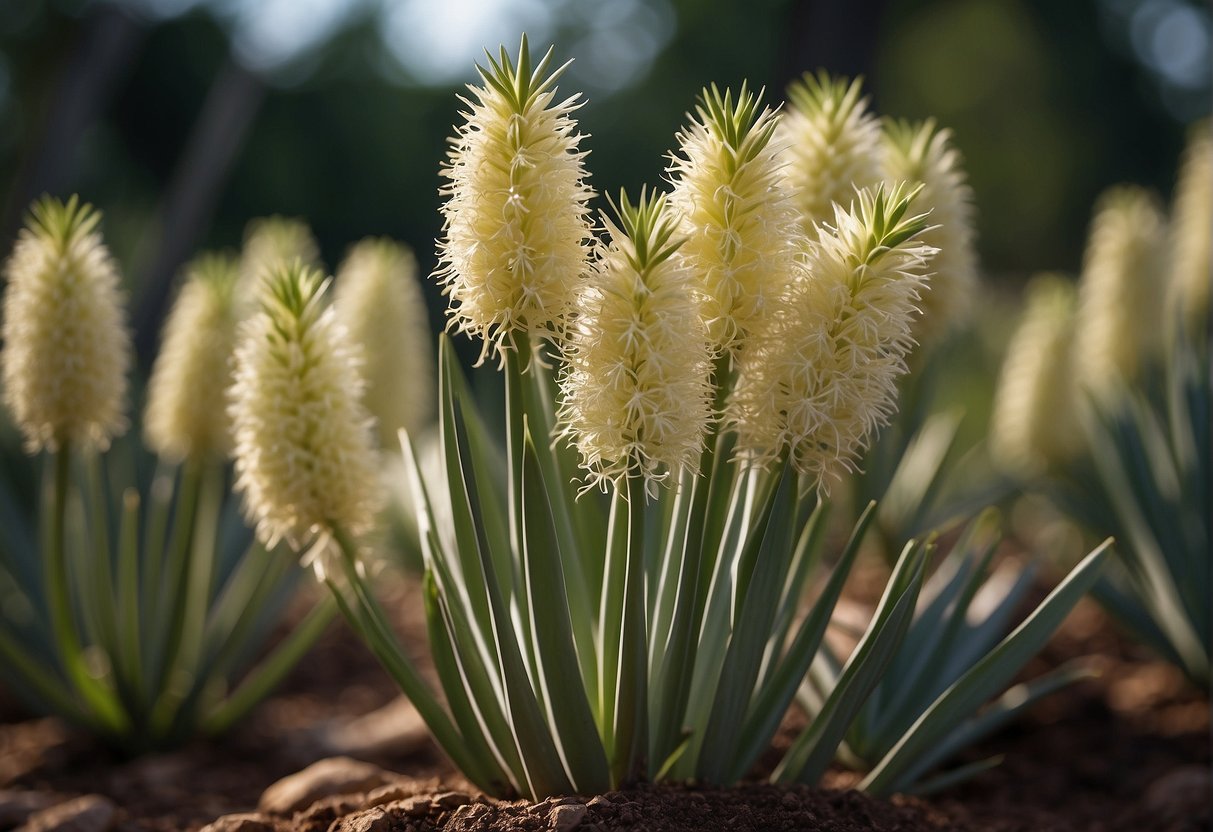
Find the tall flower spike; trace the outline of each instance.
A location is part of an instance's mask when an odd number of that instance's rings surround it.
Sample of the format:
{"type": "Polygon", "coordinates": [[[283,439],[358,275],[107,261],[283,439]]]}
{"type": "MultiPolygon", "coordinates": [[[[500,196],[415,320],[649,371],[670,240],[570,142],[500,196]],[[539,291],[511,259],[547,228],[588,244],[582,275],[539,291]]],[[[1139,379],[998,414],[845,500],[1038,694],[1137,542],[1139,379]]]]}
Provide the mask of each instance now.
{"type": "Polygon", "coordinates": [[[977,257],[975,245],[973,195],[966,179],[961,156],[952,143],[951,131],[938,128],[933,119],[918,123],[890,122],[885,124],[883,162],[886,181],[891,185],[902,181],[923,186],[909,209],[914,213],[928,213],[932,225],[923,231],[921,240],[939,250],[933,261],[929,289],[922,297],[922,314],[915,328],[916,339],[921,342],[936,339],[967,319],[977,279],[977,257]]]}
{"type": "Polygon", "coordinates": [[[1078,448],[1080,432],[1074,415],[1075,402],[1072,367],[1074,331],[1075,295],[1071,282],[1063,277],[1049,274],[1037,277],[1028,285],[1026,307],[1022,320],[1009,343],[995,394],[991,419],[990,442],[992,455],[1001,468],[1024,478],[1038,475],[1072,457],[1078,448]]]}
{"type": "Polygon", "coordinates": [[[30,451],[58,450],[63,443],[103,449],[128,426],[124,412],[131,347],[117,270],[97,228],[101,215],[74,195],[65,203],[47,196],[35,203],[4,269],[7,285],[4,303],[2,367],[5,399],[30,451]]]}
{"type": "Polygon", "coordinates": [[[565,345],[566,369],[562,378],[561,429],[579,451],[591,483],[602,485],[632,475],[644,476],[649,487],[681,469],[696,469],[711,415],[711,353],[698,304],[694,275],[675,253],[682,240],[674,238],[676,220],[667,213],[665,195],[650,197],[643,191],[634,207],[623,194],[618,211],[620,227],[602,217],[610,241],[598,244],[593,268],[577,300],[580,315],[573,322],[565,345]]]}
{"type": "Polygon", "coordinates": [[[319,249],[310,228],[304,220],[275,215],[250,220],[246,226],[239,267],[239,298],[255,303],[259,280],[268,273],[297,260],[308,266],[319,266],[319,249]]]}
{"type": "Polygon", "coordinates": [[[166,321],[161,349],[153,365],[148,387],[144,427],[146,444],[160,456],[177,461],[189,458],[224,457],[232,451],[231,426],[223,401],[232,381],[231,365],[240,313],[236,299],[237,261],[228,255],[206,254],[192,261],[185,269],[186,280],[166,321]]]}
{"type": "Polygon", "coordinates": [[[771,311],[796,275],[804,241],[797,214],[782,173],[783,162],[777,143],[772,141],[779,117],[769,108],[758,111],[759,101],[743,84],[734,104],[731,90],[722,95],[715,85],[704,90],[694,118],[678,136],[681,155],[673,155],[669,171],[673,185],[669,203],[681,216],[679,232],[687,237],[679,252],[701,281],[704,294],[704,314],[714,345],[734,353],[763,317],[771,311]]]}
{"type": "Polygon", "coordinates": [[[364,357],[362,375],[366,383],[364,403],[377,423],[380,448],[399,450],[398,432],[402,427],[415,437],[429,420],[434,398],[433,357],[425,304],[417,278],[417,264],[411,249],[389,239],[367,238],[355,245],[340,266],[336,276],[334,304],[338,318],[348,330],[352,343],[360,346],[364,357]]]}
{"type": "Polygon", "coordinates": [[[833,203],[848,208],[858,188],[873,188],[882,181],[880,158],[881,132],[879,122],[868,110],[868,99],[862,96],[862,79],[832,78],[823,71],[814,76],[807,73],[789,86],[788,97],[791,105],[781,121],[778,141],[787,148],[787,175],[806,235],[817,236],[816,225],[834,217],[833,203]]]}
{"type": "Polygon", "coordinates": [[[477,67],[485,86],[470,86],[464,125],[458,127],[442,174],[449,183],[442,189],[444,233],[439,243],[440,267],[436,273],[452,303],[449,313],[453,327],[484,341],[481,358],[501,348],[515,330],[542,338],[562,329],[577,282],[586,269],[591,235],[587,204],[592,195],[572,114],[579,105],[577,94],[558,103],[553,85],[564,66],[548,74],[551,49],[533,70],[525,36],[515,66],[503,47],[498,61],[488,56],[489,69],[477,67]]]}
{"type": "Polygon", "coordinates": [[[1185,325],[1194,332],[1205,333],[1209,330],[1211,312],[1210,294],[1213,289],[1213,263],[1210,258],[1213,240],[1213,132],[1207,119],[1193,129],[1183,158],[1174,198],[1171,252],[1170,304],[1182,315],[1185,325]]]}
{"type": "Polygon", "coordinates": [[[898,186],[888,193],[881,185],[875,192],[860,190],[850,211],[836,206],[835,231],[825,228],[809,252],[808,279],[795,285],[787,301],[741,353],[738,381],[727,407],[726,419],[738,432],[738,451],[743,456],[763,464],[788,454],[797,469],[815,479],[819,488],[827,489],[829,480],[854,467],[857,456],[896,409],[897,378],[906,371],[906,357],[912,346],[911,327],[933,249],[920,241],[927,221],[923,215],[907,216],[913,194],[898,186]]]}
{"type": "Polygon", "coordinates": [[[361,402],[363,388],[357,357],[324,294],[328,284],[317,271],[297,263],[271,271],[262,286],[260,311],[242,324],[230,407],[235,439],[236,490],[243,493],[247,515],[255,522],[257,535],[269,547],[284,538],[298,549],[314,537],[323,542],[338,528],[356,536],[372,527],[379,481],[372,441],[372,422],[361,402]]]}
{"type": "Polygon", "coordinates": [[[1135,379],[1145,364],[1161,350],[1166,289],[1166,221],[1155,197],[1137,186],[1122,186],[1108,190],[1098,201],[1084,256],[1076,321],[1076,369],[1079,383],[1098,395],[1121,380],[1135,379]]]}

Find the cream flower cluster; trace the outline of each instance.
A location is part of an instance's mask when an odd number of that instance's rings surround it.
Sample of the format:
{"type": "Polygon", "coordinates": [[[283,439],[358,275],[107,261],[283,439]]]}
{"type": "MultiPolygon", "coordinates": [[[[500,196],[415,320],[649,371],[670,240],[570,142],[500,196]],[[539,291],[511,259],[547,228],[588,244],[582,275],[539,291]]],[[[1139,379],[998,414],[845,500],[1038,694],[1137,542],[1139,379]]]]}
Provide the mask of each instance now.
{"type": "Polygon", "coordinates": [[[489,57],[490,69],[480,69],[484,87],[471,86],[465,123],[457,129],[443,174],[448,183],[443,189],[444,234],[439,244],[440,267],[437,274],[452,302],[449,313],[456,328],[484,341],[482,357],[504,345],[515,331],[543,337],[561,331],[572,300],[577,277],[586,269],[591,234],[587,203],[592,196],[572,112],[578,107],[576,95],[558,102],[553,85],[560,71],[548,74],[550,51],[533,71],[524,37],[516,67],[503,49],[498,62],[489,57]]]}
{"type": "Polygon", "coordinates": [[[1213,261],[1210,256],[1213,245],[1213,136],[1210,123],[1206,121],[1195,127],[1185,152],[1175,193],[1171,250],[1171,306],[1177,306],[1187,326],[1194,331],[1207,333],[1211,311],[1210,293],[1213,288],[1213,261]]]}
{"type": "Polygon", "coordinates": [[[398,431],[402,428],[415,436],[427,422],[433,406],[433,356],[424,300],[417,279],[417,265],[411,249],[389,239],[366,238],[351,248],[336,275],[334,304],[338,318],[346,327],[352,343],[361,346],[364,359],[361,372],[366,384],[364,404],[377,422],[380,448],[399,449],[398,431]]]}
{"type": "Polygon", "coordinates": [[[235,440],[236,490],[244,494],[246,511],[263,543],[270,546],[284,538],[297,549],[316,536],[322,538],[337,529],[356,535],[371,529],[377,505],[378,466],[372,443],[372,421],[360,402],[363,390],[357,356],[332,308],[325,304],[326,282],[318,271],[296,264],[269,272],[261,290],[261,310],[241,325],[230,408],[235,440]]]}
{"type": "Polygon", "coordinates": [[[1072,347],[1074,336],[1075,293],[1070,281],[1055,275],[1041,275],[1028,285],[1025,313],[1009,344],[996,390],[991,418],[990,441],[992,454],[1000,466],[1009,471],[1027,477],[1037,475],[1073,456],[1079,446],[1078,424],[1072,413],[1075,403],[1072,367],[1072,347]]]}
{"type": "Polygon", "coordinates": [[[977,257],[975,243],[973,195],[967,182],[960,155],[952,141],[951,131],[939,128],[932,119],[918,124],[898,123],[888,125],[884,132],[883,172],[888,183],[906,182],[923,186],[909,208],[914,213],[927,213],[931,224],[921,235],[923,242],[939,250],[933,261],[929,289],[922,297],[922,313],[914,333],[920,342],[943,335],[967,318],[977,280],[977,257]]]}
{"type": "Polygon", "coordinates": [[[769,108],[758,111],[759,100],[743,85],[734,103],[731,90],[722,95],[714,85],[705,91],[692,121],[678,136],[681,152],[673,157],[669,172],[673,186],[668,202],[681,216],[679,232],[687,238],[678,253],[700,277],[705,298],[703,311],[713,343],[733,353],[772,309],[797,272],[804,241],[794,203],[783,176],[783,160],[779,145],[772,141],[778,118],[769,108]]]}
{"type": "Polygon", "coordinates": [[[4,302],[2,363],[5,399],[30,451],[58,450],[65,444],[103,449],[128,426],[124,412],[131,347],[117,270],[97,228],[101,214],[72,196],[66,204],[48,197],[36,202],[4,268],[7,285],[4,302]]]}
{"type": "Polygon", "coordinates": [[[616,482],[629,475],[643,476],[650,486],[683,469],[696,471],[711,413],[711,352],[699,309],[695,275],[675,252],[680,241],[673,238],[676,220],[667,213],[665,195],[650,198],[643,193],[636,207],[622,197],[619,213],[622,229],[603,217],[610,240],[596,247],[594,267],[576,301],[581,313],[571,327],[564,347],[567,364],[561,383],[563,393],[560,417],[564,431],[578,451],[594,485],[616,482]]]}
{"type": "Polygon", "coordinates": [[[236,299],[237,263],[230,256],[211,254],[200,256],[185,267],[186,279],[165,323],[161,347],[153,366],[148,385],[144,428],[146,444],[160,456],[177,461],[229,455],[231,450],[231,425],[224,407],[214,405],[222,401],[232,381],[231,362],[241,313],[236,299]]]}
{"type": "Polygon", "coordinates": [[[817,235],[817,224],[833,219],[835,203],[846,209],[855,197],[855,189],[874,187],[882,181],[881,158],[881,134],[879,122],[868,110],[867,98],[862,97],[862,80],[833,79],[823,72],[815,76],[808,74],[787,89],[790,107],[780,122],[778,142],[787,147],[786,173],[799,210],[805,234],[817,235]]]}
{"type": "Polygon", "coordinates": [[[1166,290],[1166,220],[1156,199],[1148,192],[1135,186],[1119,186],[1108,191],[1098,201],[1083,262],[1076,321],[1076,370],[1079,382],[1094,392],[1101,392],[1120,381],[1135,379],[1146,361],[1161,348],[1166,290]]]}
{"type": "Polygon", "coordinates": [[[245,228],[243,248],[240,255],[238,294],[242,299],[255,302],[259,281],[265,275],[278,267],[298,260],[307,266],[319,265],[319,249],[310,228],[304,220],[275,215],[251,220],[245,228]]]}
{"type": "Polygon", "coordinates": [[[726,419],[737,430],[739,454],[765,463],[787,454],[797,469],[813,478],[822,490],[844,470],[850,470],[877,428],[885,424],[896,408],[896,379],[906,371],[906,357],[913,344],[911,329],[926,278],[926,268],[935,250],[920,241],[926,218],[907,214],[912,195],[898,186],[888,193],[882,188],[860,191],[850,211],[836,206],[835,230],[825,228],[810,250],[807,279],[793,285],[787,302],[742,353],[737,384],[729,401],[726,419]]]}

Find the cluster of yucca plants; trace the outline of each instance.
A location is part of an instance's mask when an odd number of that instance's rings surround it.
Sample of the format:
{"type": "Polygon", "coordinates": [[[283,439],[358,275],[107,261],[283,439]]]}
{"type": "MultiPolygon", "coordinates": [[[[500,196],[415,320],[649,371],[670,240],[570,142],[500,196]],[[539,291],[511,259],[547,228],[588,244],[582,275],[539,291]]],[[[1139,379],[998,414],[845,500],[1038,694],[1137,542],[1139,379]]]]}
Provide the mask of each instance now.
{"type": "MultiPolygon", "coordinates": [[[[145,448],[126,434],[130,344],[118,271],[99,234],[100,214],[74,197],[65,204],[47,197],[36,203],[5,267],[3,350],[4,399],[29,452],[44,461],[40,499],[27,498],[17,477],[0,477],[0,678],[35,707],[53,711],[128,752],[163,747],[225,730],[264,696],[309,648],[337,610],[331,599],[316,604],[268,654],[264,645],[300,588],[302,572],[293,553],[252,540],[228,487],[234,428],[225,401],[233,382],[232,358],[261,277],[284,262],[317,256],[308,229],[301,222],[272,218],[251,224],[242,257],[204,254],[188,265],[148,381],[140,431],[145,448]]],[[[404,305],[407,315],[375,329],[392,333],[415,320],[417,303],[406,294],[413,287],[407,251],[376,240],[356,246],[343,268],[346,317],[351,331],[404,305]]],[[[393,429],[418,423],[388,401],[379,409],[393,429]]],[[[20,471],[19,461],[9,460],[6,473],[20,471]]]]}
{"type": "Polygon", "coordinates": [[[1009,348],[996,401],[992,440],[999,460],[1029,489],[1042,490],[1055,505],[1091,533],[1116,535],[1116,566],[1096,584],[1094,594],[1132,632],[1178,666],[1198,685],[1209,688],[1213,614],[1210,604],[1211,489],[1213,398],[1210,356],[1210,224],[1213,220],[1213,160],[1207,122],[1196,127],[1182,166],[1170,218],[1147,190],[1126,186],[1111,189],[1097,204],[1078,286],[1057,275],[1042,276],[1029,285],[1025,316],[1009,348]]]}
{"type": "MultiPolygon", "coordinates": [[[[380,497],[374,470],[372,427],[348,332],[326,301],[326,281],[299,263],[269,277],[237,358],[234,405],[237,483],[262,541],[287,540],[306,555],[348,618],[415,704],[445,752],[480,787],[493,794],[591,793],[640,778],[677,777],[727,783],[744,776],[766,747],[821,650],[826,629],[873,512],[857,522],[822,594],[803,618],[799,610],[809,582],[824,565],[826,495],[892,415],[936,248],[925,241],[933,226],[914,206],[925,190],[914,184],[863,183],[814,207],[804,176],[843,159],[796,163],[813,139],[796,133],[796,116],[771,109],[749,90],[706,89],[671,158],[669,193],[621,194],[593,227],[583,143],[573,118],[579,98],[558,98],[550,53],[533,65],[524,39],[515,62],[504,49],[481,70],[448,156],[438,278],[450,300],[451,327],[481,342],[480,358],[498,363],[506,390],[503,440],[487,427],[446,338],[439,349],[439,471],[420,466],[410,436],[401,435],[423,557],[430,653],[442,690],[436,694],[397,639],[375,595],[372,527],[380,497]]],[[[813,782],[837,753],[865,700],[887,675],[914,616],[931,546],[909,540],[860,644],[820,696],[815,718],[778,770],[780,778],[813,782]]],[[[1020,667],[1025,637],[981,660],[993,683],[974,687],[967,677],[918,698],[937,724],[966,718],[1020,667]]],[[[1045,604],[1031,633],[1049,631],[1094,577],[1097,553],[1045,604]]],[[[822,79],[812,108],[853,107],[858,88],[822,79]]],[[[949,650],[967,639],[948,630],[948,638],[919,637],[924,650],[949,650]]],[[[858,177],[844,164],[834,178],[858,177]]],[[[857,165],[879,164],[860,152],[857,165]]]]}

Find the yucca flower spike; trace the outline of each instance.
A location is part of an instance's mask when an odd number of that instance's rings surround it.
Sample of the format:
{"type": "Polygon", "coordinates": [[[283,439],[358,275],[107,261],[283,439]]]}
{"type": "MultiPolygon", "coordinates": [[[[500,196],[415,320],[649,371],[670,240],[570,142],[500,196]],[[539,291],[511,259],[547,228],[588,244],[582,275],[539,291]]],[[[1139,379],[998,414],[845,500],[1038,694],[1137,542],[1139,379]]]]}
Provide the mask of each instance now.
{"type": "Polygon", "coordinates": [[[571,327],[564,347],[567,366],[561,380],[563,396],[560,415],[563,433],[570,438],[589,474],[589,483],[603,486],[632,475],[645,478],[648,488],[683,469],[695,471],[711,415],[711,352],[698,304],[694,274],[676,253],[683,240],[675,236],[678,221],[667,211],[667,196],[642,193],[635,206],[621,193],[617,225],[604,215],[603,223],[610,240],[596,245],[594,266],[576,301],[580,312],[571,327]]]}
{"type": "Polygon", "coordinates": [[[185,281],[165,323],[161,348],[152,368],[148,386],[144,430],[146,445],[160,456],[175,461],[206,458],[221,458],[230,454],[232,446],[230,420],[223,402],[232,381],[232,359],[241,312],[235,296],[239,265],[233,256],[212,253],[199,256],[184,268],[185,281]]]}
{"type": "Polygon", "coordinates": [[[883,163],[885,179],[891,185],[902,181],[923,186],[909,209],[914,213],[929,213],[932,225],[922,232],[922,241],[939,250],[933,261],[929,288],[921,299],[921,316],[915,328],[916,339],[922,342],[939,337],[958,326],[967,318],[977,281],[977,256],[975,244],[973,195],[963,168],[962,157],[953,144],[951,131],[939,128],[932,118],[920,123],[890,122],[885,123],[883,163]]]}
{"type": "Polygon", "coordinates": [[[1120,186],[1103,193],[1097,204],[1084,256],[1076,317],[1075,352],[1077,383],[1099,395],[1121,382],[1134,380],[1146,364],[1160,353],[1163,341],[1166,288],[1166,219],[1154,194],[1135,186],[1120,186]]]}
{"type": "Polygon", "coordinates": [[[243,247],[240,254],[238,294],[245,301],[255,306],[259,282],[268,272],[297,260],[308,266],[319,266],[319,249],[311,230],[305,220],[274,215],[251,219],[245,227],[243,247]]]}
{"type": "Polygon", "coordinates": [[[591,232],[587,204],[591,195],[573,112],[579,107],[577,95],[558,101],[554,84],[567,64],[549,73],[551,49],[533,69],[525,35],[515,65],[503,47],[497,60],[488,54],[489,69],[476,66],[485,86],[470,86],[465,123],[457,128],[442,174],[448,183],[442,188],[444,229],[438,252],[440,261],[436,275],[450,299],[451,326],[483,341],[481,359],[508,346],[513,332],[544,338],[562,330],[579,277],[586,270],[591,232]]]}
{"type": "Polygon", "coordinates": [[[1174,197],[1172,216],[1170,303],[1183,318],[1185,325],[1194,332],[1208,333],[1210,325],[1210,315],[1213,311],[1210,300],[1213,283],[1213,260],[1210,255],[1213,243],[1213,133],[1207,120],[1193,128],[1182,162],[1174,197]]]}
{"type": "Polygon", "coordinates": [[[334,303],[337,316],[347,329],[352,343],[360,347],[364,358],[361,371],[366,384],[363,402],[376,421],[380,448],[399,450],[398,431],[403,428],[414,436],[428,423],[433,405],[433,355],[425,304],[417,278],[417,263],[410,248],[387,238],[366,238],[352,247],[336,274],[334,303]]]}
{"type": "Polygon", "coordinates": [[[34,204],[4,269],[7,282],[2,333],[4,347],[2,357],[5,400],[30,452],[60,450],[64,444],[103,449],[128,426],[124,412],[131,348],[118,272],[97,228],[102,215],[73,195],[66,203],[46,196],[34,204]]]}
{"type": "Polygon", "coordinates": [[[1025,309],[1021,322],[1010,340],[996,389],[991,418],[990,441],[992,457],[1004,470],[1025,478],[1033,477],[1065,462],[1079,450],[1079,425],[1073,411],[1078,403],[1074,394],[1073,359],[1075,292],[1071,281],[1059,275],[1047,274],[1034,278],[1027,287],[1025,309]]]}
{"type": "Polygon", "coordinates": [[[850,210],[837,205],[833,229],[826,227],[810,249],[807,280],[795,284],[787,302],[749,343],[741,356],[738,381],[727,407],[726,419],[738,432],[738,452],[762,465],[787,455],[798,470],[814,479],[819,489],[828,490],[830,480],[853,467],[861,451],[896,409],[897,378],[906,372],[906,357],[914,343],[911,332],[928,264],[935,250],[920,240],[927,223],[924,215],[908,215],[915,192],[900,186],[859,191],[850,210]]]}
{"type": "Polygon", "coordinates": [[[735,353],[763,317],[769,314],[798,272],[805,241],[784,175],[779,143],[772,141],[779,117],[771,108],[758,109],[762,93],[754,96],[744,83],[734,99],[731,89],[722,94],[715,85],[705,89],[688,126],[678,134],[679,152],[673,155],[668,170],[673,186],[668,202],[681,216],[679,232],[687,239],[678,252],[698,277],[705,297],[703,311],[714,346],[735,353]]]}
{"type": "Polygon", "coordinates": [[[883,180],[880,159],[881,130],[879,122],[868,109],[868,99],[862,95],[862,79],[833,78],[822,70],[815,76],[808,73],[788,87],[789,107],[781,120],[777,140],[787,148],[786,174],[806,234],[816,235],[818,224],[834,217],[833,203],[847,209],[859,188],[873,188],[883,180]]]}
{"type": "MultiPolygon", "coordinates": [[[[364,385],[358,367],[358,356],[324,296],[329,282],[316,270],[296,262],[269,272],[263,285],[260,310],[241,325],[230,408],[235,442],[236,490],[243,494],[247,516],[255,523],[258,538],[270,547],[285,538],[296,550],[314,540],[323,548],[338,533],[358,536],[372,527],[377,505],[378,468],[372,442],[372,421],[361,402],[364,385]]],[[[318,570],[324,567],[323,556],[312,561],[318,570]]]]}

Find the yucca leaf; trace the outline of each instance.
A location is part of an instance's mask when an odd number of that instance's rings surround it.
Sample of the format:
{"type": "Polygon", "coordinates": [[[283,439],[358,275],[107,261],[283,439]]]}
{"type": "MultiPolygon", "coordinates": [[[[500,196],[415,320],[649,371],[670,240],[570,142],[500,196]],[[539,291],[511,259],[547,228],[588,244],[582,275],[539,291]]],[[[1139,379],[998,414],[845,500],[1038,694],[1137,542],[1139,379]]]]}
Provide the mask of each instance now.
{"type": "Polygon", "coordinates": [[[876,794],[885,794],[893,783],[957,724],[1005,685],[1044,644],[1095,580],[1098,569],[1107,555],[1110,540],[1089,554],[1046,598],[1034,612],[996,647],[936,699],[921,715],[885,757],[877,764],[860,785],[861,789],[876,794]]]}
{"type": "Polygon", "coordinates": [[[856,715],[880,680],[908,628],[923,580],[926,547],[912,541],[906,547],[894,568],[872,621],[838,678],[837,683],[808,727],[795,741],[772,775],[772,779],[781,782],[815,783],[819,781],[856,715]]]}

